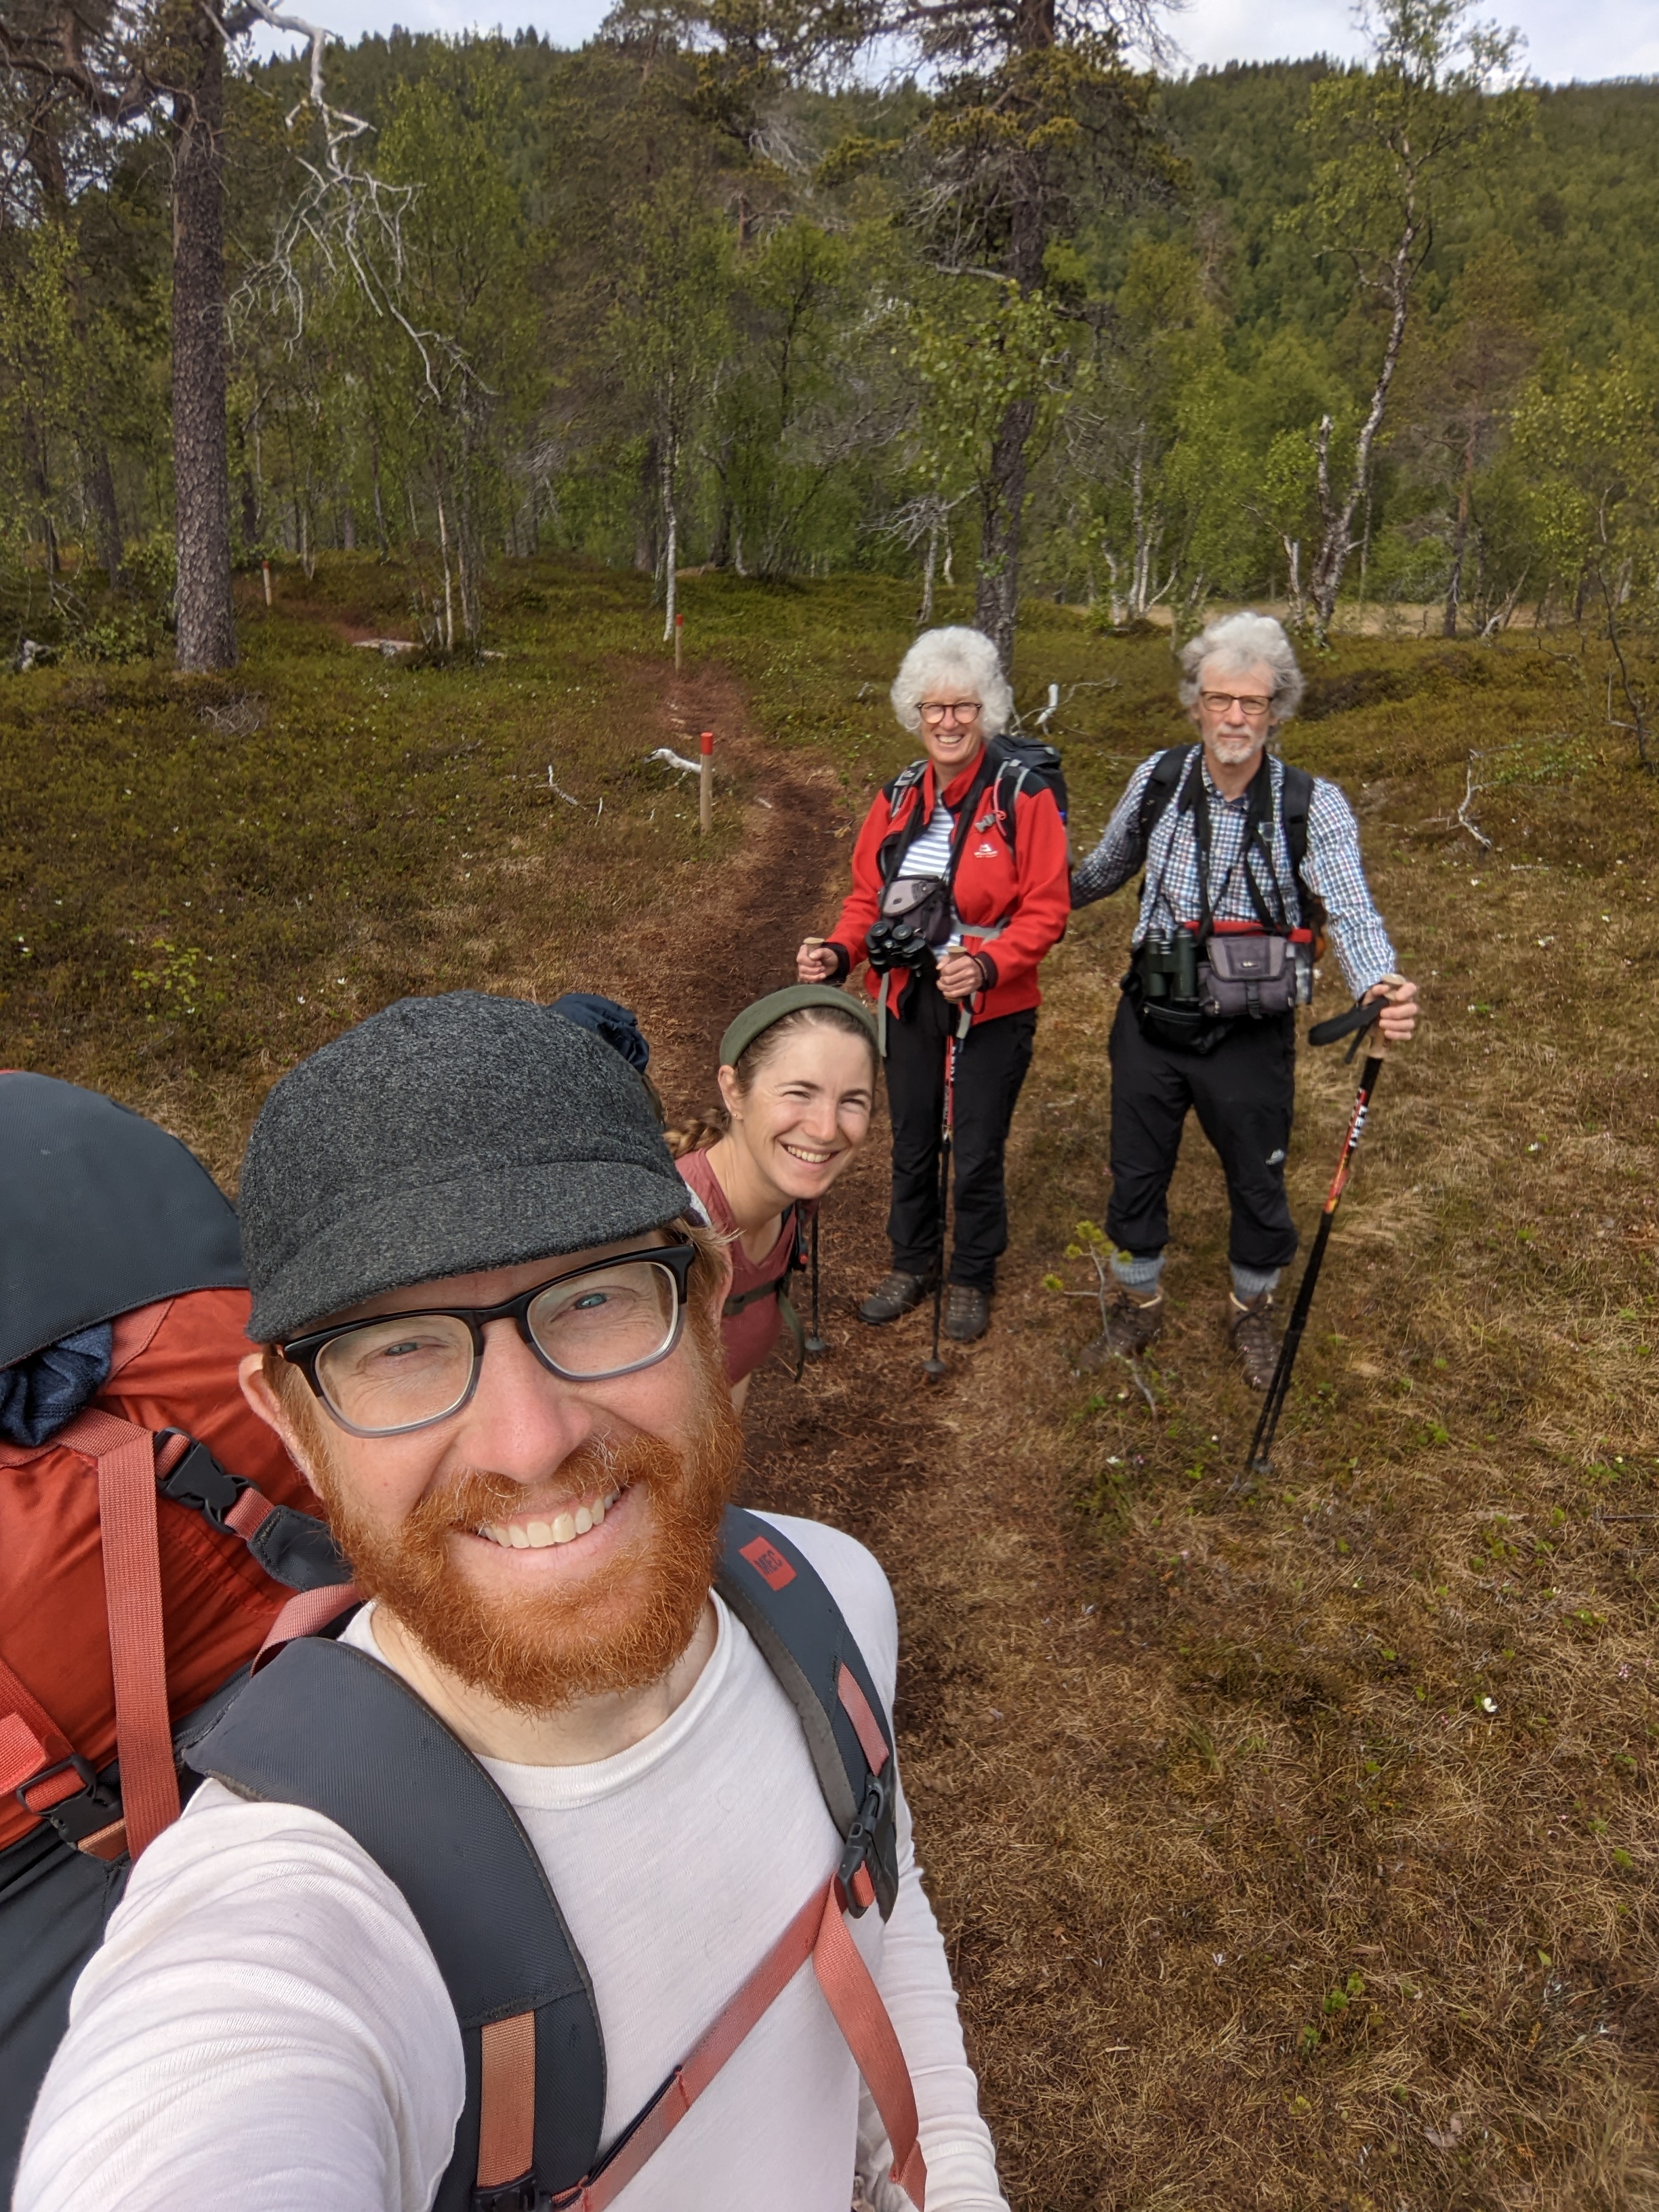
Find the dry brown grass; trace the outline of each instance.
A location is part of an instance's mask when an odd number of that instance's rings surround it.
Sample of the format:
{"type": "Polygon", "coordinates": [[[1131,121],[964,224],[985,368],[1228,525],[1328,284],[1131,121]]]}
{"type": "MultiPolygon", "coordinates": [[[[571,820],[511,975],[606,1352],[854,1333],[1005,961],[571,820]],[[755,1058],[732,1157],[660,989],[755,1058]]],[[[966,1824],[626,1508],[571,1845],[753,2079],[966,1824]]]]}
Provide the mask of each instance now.
{"type": "MultiPolygon", "coordinates": [[[[828,1222],[832,1355],[798,1389],[769,1370],[751,1397],[751,1496],[826,1513],[872,1538],[895,1577],[906,1639],[901,1713],[905,1771],[1012,2200],[1021,2212],[1606,2211],[1658,2203],[1652,1663],[1659,1215],[1654,1185],[1655,793],[1598,729],[1595,706],[1526,641],[1484,650],[1342,640],[1288,750],[1340,779],[1361,810],[1372,876],[1429,1007],[1420,1044],[1390,1060],[1322,1285],[1270,1483],[1232,1492],[1255,1413],[1220,1340],[1225,1222],[1218,1172],[1196,1139],[1182,1169],[1156,1413],[1123,1376],[1080,1382],[1068,1357],[1090,1333],[1087,1304],[1044,1290],[1079,1221],[1104,1213],[1105,1038],[1129,916],[1125,898],[1088,912],[1052,963],[1036,1060],[1015,1128],[1015,1231],[993,1334],[933,1394],[919,1383],[924,1322],[863,1331],[848,1304],[882,1257],[880,1160],[860,1161],[828,1222]],[[1474,808],[1496,852],[1450,826],[1472,746],[1499,781],[1474,808]]],[[[688,803],[639,759],[675,732],[644,592],[629,580],[515,570],[502,586],[505,662],[467,672],[364,667],[337,628],[392,629],[398,590],[363,562],[264,635],[234,688],[57,675],[7,694],[0,890],[31,954],[0,963],[0,1057],[99,1082],[172,1120],[227,1171],[265,1082],[344,1020],[404,988],[613,987],[641,1006],[671,1103],[703,1097],[720,1026],[740,998],[783,979],[799,928],[834,911],[850,823],[902,750],[880,697],[908,633],[908,595],[873,583],[771,593],[712,579],[687,585],[689,625],[750,691],[738,776],[775,805],[726,811],[714,853],[695,848],[688,803]],[[145,1002],[131,971],[210,891],[212,923],[190,940],[240,971],[208,1023],[145,1002]],[[536,787],[550,757],[580,811],[536,787]]],[[[1019,689],[1088,678],[1063,714],[1079,837],[1092,837],[1133,761],[1177,734],[1165,646],[1095,639],[1073,616],[1030,611],[1019,689]]],[[[1352,1071],[1309,1055],[1303,1064],[1292,1186],[1310,1224],[1341,1137],[1352,1071]]],[[[682,719],[742,714],[727,677],[689,672],[682,719]]]]}
{"type": "MultiPolygon", "coordinates": [[[[1421,1042],[1390,1060],[1331,1254],[1270,1482],[1233,1493],[1255,1411],[1224,1354],[1224,1205],[1218,1171],[1195,1134],[1180,1173],[1156,1416],[1122,1374],[1091,1389],[1066,1372],[1090,1309],[1042,1291],[1077,1220],[1101,1216],[1108,1101],[1103,1062],[1127,904],[1092,910],[1057,957],[1018,1148],[1019,1230],[998,1340],[959,1388],[976,1449],[941,1491],[913,1490],[895,1514],[911,1628],[933,1656],[908,1772],[951,1934],[971,1969],[969,2014],[1016,2203],[1040,2207],[1625,2207],[1656,2201],[1652,1528],[1656,1516],[1651,967],[1659,947],[1648,876],[1656,816],[1651,787],[1583,742],[1559,771],[1545,743],[1512,755],[1524,778],[1476,804],[1494,853],[1438,822],[1462,794],[1464,750],[1547,737],[1573,714],[1546,669],[1517,657],[1485,685],[1436,677],[1429,696],[1336,714],[1291,734],[1292,757],[1340,776],[1362,806],[1373,879],[1429,1006],[1421,1042]]],[[[1352,1080],[1335,1058],[1304,1058],[1292,1182],[1310,1225],[1340,1142],[1352,1080]]]]}

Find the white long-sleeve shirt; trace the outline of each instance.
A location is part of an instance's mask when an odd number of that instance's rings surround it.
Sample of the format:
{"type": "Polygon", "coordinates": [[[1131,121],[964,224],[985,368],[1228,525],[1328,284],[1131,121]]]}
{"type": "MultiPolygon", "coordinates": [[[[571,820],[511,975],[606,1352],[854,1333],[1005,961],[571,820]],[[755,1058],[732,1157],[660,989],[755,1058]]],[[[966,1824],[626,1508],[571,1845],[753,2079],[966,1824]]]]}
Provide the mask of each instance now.
{"type": "MultiPolygon", "coordinates": [[[[210,1781],[146,1854],[73,1996],[70,2027],[43,2087],[21,2163],[14,2212],[427,2212],[447,2162],[465,2091],[460,2033],[432,1954],[399,1892],[343,1829],[308,1809],[243,1801],[210,1781]]],[[[664,1724],[631,1749],[590,1765],[553,1767],[485,1762],[534,1841],[592,1978],[607,2054],[606,2146],[647,2101],[838,1859],[840,1849],[793,1711],[743,1626],[716,1598],[716,1647],[689,1696],[664,1724]]],[[[879,2121],[808,1963],[617,2204],[629,2212],[847,2212],[855,2172],[878,2212],[904,2212],[879,2121]]],[[[888,1923],[874,1909],[848,1924],[886,2002],[915,2082],[932,2212],[1007,2212],[963,2045],[944,1948],[921,1883],[901,1791],[899,1899],[888,1923]]],[[[840,1531],[772,1516],[817,1569],[843,1610],[890,1710],[898,1644],[892,1594],[875,1559],[840,1531]]],[[[380,1657],[367,1611],[346,1632],[356,1646],[380,1657]]]]}

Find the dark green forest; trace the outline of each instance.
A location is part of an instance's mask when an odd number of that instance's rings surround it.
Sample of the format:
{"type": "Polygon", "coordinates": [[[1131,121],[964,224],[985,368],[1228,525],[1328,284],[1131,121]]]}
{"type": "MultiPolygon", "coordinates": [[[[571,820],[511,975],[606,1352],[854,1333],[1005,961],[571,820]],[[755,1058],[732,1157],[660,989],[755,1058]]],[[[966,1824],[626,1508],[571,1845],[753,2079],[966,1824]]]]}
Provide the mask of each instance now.
{"type": "MultiPolygon", "coordinates": [[[[668,616],[677,571],[706,565],[767,580],[860,570],[914,574],[924,618],[938,582],[979,580],[981,613],[1006,641],[1018,592],[1086,605],[1115,628],[1158,615],[1185,629],[1215,599],[1271,599],[1316,633],[1356,619],[1487,635],[1515,622],[1574,623],[1595,639],[1644,745],[1659,463],[1659,82],[1530,88],[1457,9],[1397,0],[1371,64],[1241,65],[1175,80],[1135,72],[1112,34],[956,53],[878,88],[780,29],[773,0],[734,24],[704,15],[618,11],[600,39],[569,52],[538,38],[375,37],[325,52],[319,104],[303,61],[253,64],[230,41],[222,133],[228,556],[244,568],[369,547],[411,564],[417,622],[439,651],[481,645],[486,562],[538,550],[653,571],[668,616]]],[[[178,610],[177,112],[103,127],[13,40],[0,296],[3,591],[20,634],[106,659],[161,650],[178,610]]]]}

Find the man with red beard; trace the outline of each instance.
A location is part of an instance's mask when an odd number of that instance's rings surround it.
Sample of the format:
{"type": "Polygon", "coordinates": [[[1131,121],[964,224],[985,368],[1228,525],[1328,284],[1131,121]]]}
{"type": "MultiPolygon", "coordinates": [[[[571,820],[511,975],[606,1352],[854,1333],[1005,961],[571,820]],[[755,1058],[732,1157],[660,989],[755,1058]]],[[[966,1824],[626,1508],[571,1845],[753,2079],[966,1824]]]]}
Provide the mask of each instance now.
{"type": "MultiPolygon", "coordinates": [[[[394,1005],[323,1048],[273,1088],[250,1139],[240,1200],[253,1310],[243,1389],[308,1474],[366,1597],[339,1639],[411,1689],[506,1798],[563,1913],[603,2038],[601,2153],[612,2149],[843,1856],[797,1709],[743,1622],[712,1586],[741,1442],[723,1380],[719,1315],[730,1268],[718,1239],[684,1223],[686,1195],[638,1079],[606,1044],[539,1006],[464,993],[394,1005]]],[[[486,2200],[450,2169],[469,2087],[457,2005],[410,1902],[353,1833],[308,1805],[254,1796],[209,1778],[142,1860],[75,1995],[70,2029],[41,2092],[19,2174],[16,2212],[162,2212],[225,2203],[242,2212],[410,2212],[486,2200]]],[[[843,2212],[857,2184],[880,2212],[912,2203],[821,1974],[804,1963],[740,2038],[678,2124],[605,2201],[635,2212],[843,2212]]],[[[1005,2212],[939,1933],[922,1890],[901,1792],[891,1911],[836,1918],[886,2010],[914,2092],[929,2212],[1005,2212]]],[[[844,1534],[778,1515],[767,1527],[828,1589],[889,1711],[897,1660],[893,1601],[877,1562],[844,1534]]],[[[393,1818],[436,1837],[441,1808],[392,1790],[393,1818]]],[[[281,1711],[288,1652],[243,1697],[281,1711]]],[[[296,1713],[292,1726],[341,1727],[339,1715],[296,1713]]]]}

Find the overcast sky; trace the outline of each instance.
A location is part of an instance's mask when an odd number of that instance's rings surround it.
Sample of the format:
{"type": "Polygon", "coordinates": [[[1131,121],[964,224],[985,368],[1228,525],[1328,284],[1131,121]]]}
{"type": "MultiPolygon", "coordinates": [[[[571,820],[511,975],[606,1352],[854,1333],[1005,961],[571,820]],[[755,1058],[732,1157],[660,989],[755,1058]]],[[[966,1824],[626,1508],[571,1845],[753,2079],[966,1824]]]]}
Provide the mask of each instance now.
{"type": "MultiPolygon", "coordinates": [[[[1653,0],[1498,0],[1483,10],[1502,24],[1517,24],[1528,40],[1528,60],[1534,76],[1547,82],[1659,74],[1659,8],[1653,0]]],[[[1324,52],[1352,56],[1364,49],[1346,0],[1282,0],[1267,9],[1258,0],[1194,0],[1170,22],[1189,64],[1218,65],[1233,58],[1257,60],[1324,52]]],[[[605,11],[606,0],[524,0],[507,11],[493,0],[313,0],[305,10],[349,39],[400,22],[410,28],[458,33],[469,28],[532,25],[560,44],[578,45],[595,29],[605,11]]]]}

